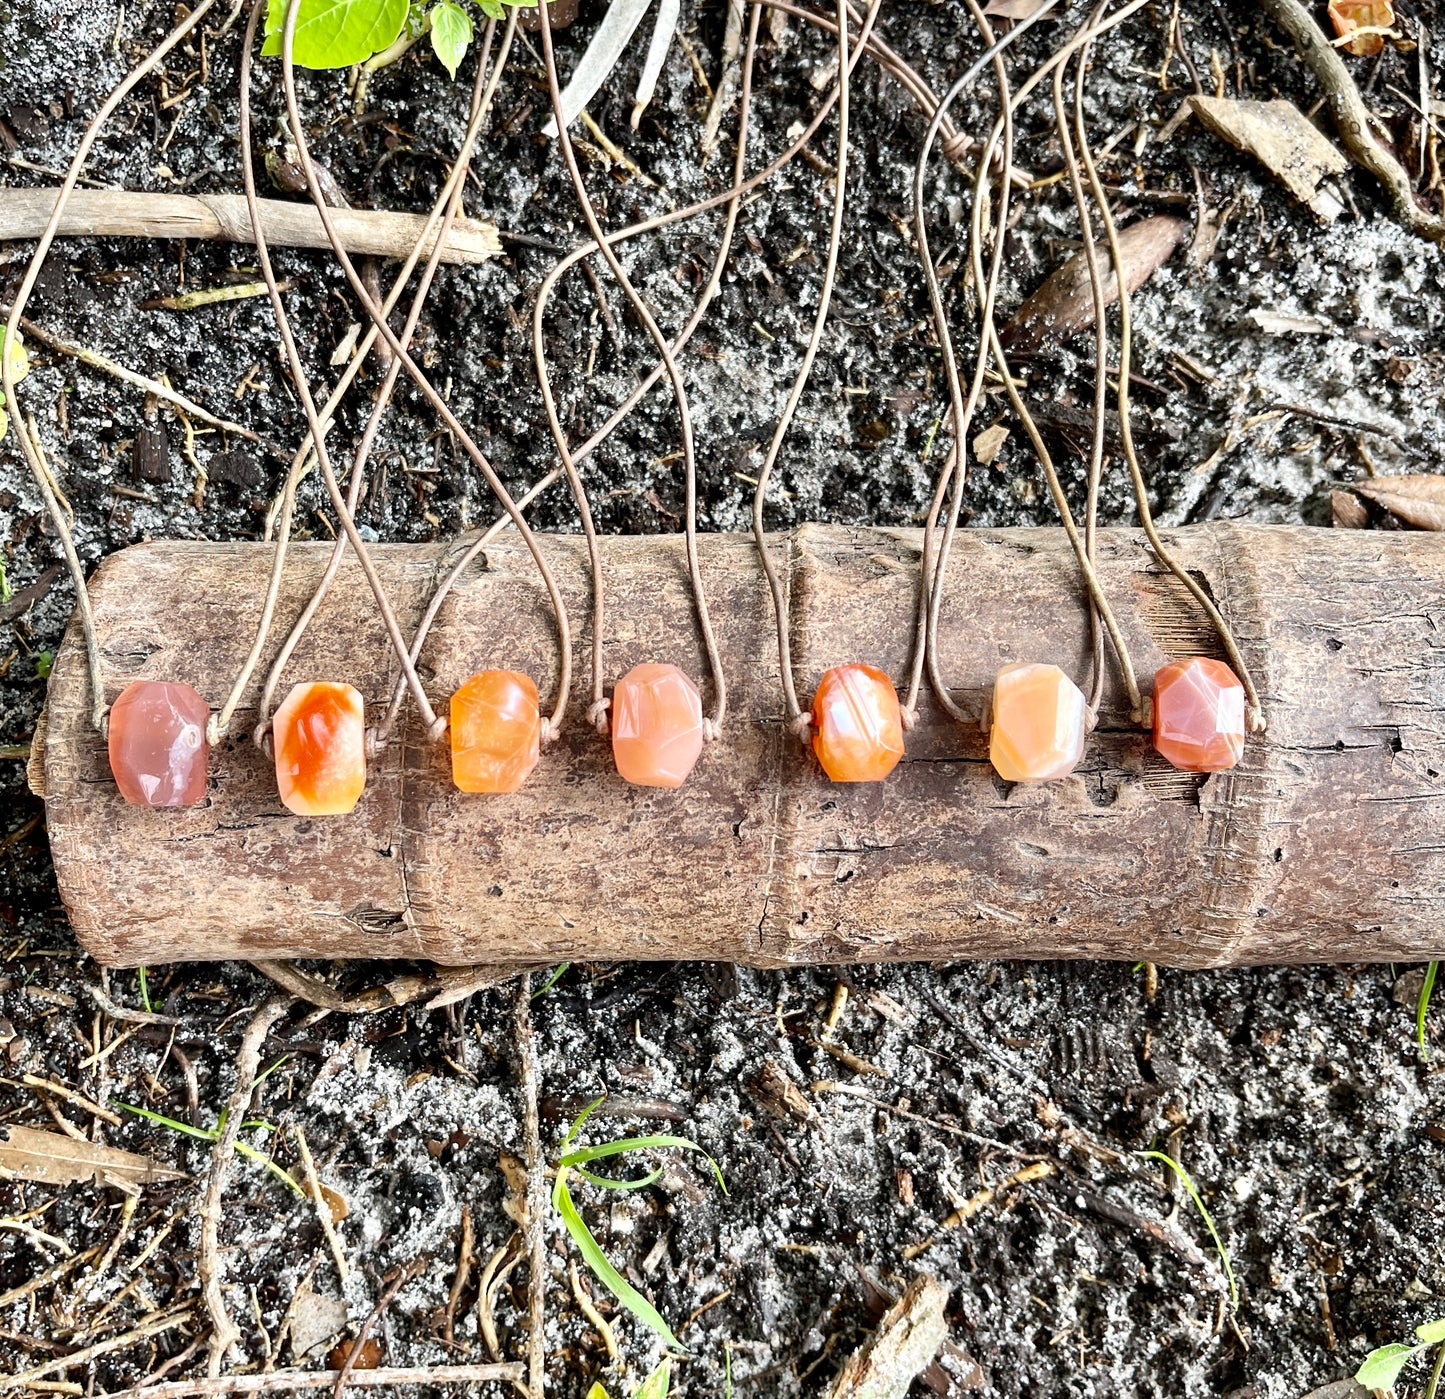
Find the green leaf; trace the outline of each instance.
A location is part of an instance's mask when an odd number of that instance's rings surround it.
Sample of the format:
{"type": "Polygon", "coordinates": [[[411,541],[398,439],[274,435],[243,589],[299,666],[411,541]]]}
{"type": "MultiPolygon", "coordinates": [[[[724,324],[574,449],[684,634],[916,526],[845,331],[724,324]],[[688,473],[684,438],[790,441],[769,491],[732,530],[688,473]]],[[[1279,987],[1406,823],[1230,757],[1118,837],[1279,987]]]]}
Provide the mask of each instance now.
{"type": "Polygon", "coordinates": [[[633,1399],[667,1399],[670,1387],[671,1367],[671,1359],[664,1358],[660,1365],[635,1392],[633,1399]]]}
{"type": "Polygon", "coordinates": [[[576,1166],[578,1174],[592,1184],[604,1188],[622,1191],[632,1191],[648,1188],[661,1178],[663,1172],[660,1167],[644,1177],[634,1180],[621,1179],[604,1176],[588,1171],[585,1167],[576,1166]]]}
{"type": "Polygon", "coordinates": [[[430,11],[432,49],[453,79],[473,36],[472,22],[466,11],[451,0],[441,0],[430,11]]]}
{"type": "Polygon", "coordinates": [[[1406,1365],[1427,1347],[1394,1343],[1375,1350],[1368,1355],[1354,1377],[1357,1383],[1370,1390],[1390,1390],[1406,1365]]]}
{"type": "Polygon", "coordinates": [[[1140,1153],[1144,1158],[1158,1160],[1170,1168],[1182,1183],[1201,1216],[1214,1243],[1228,1281],[1232,1311],[1238,1311],[1238,1287],[1229,1254],[1219,1234],[1214,1221],[1190,1175],[1182,1166],[1165,1153],[1151,1150],[1140,1153]]]}
{"type": "Polygon", "coordinates": [[[1418,1000],[1416,1016],[1417,1042],[1422,1053],[1427,1059],[1429,1054],[1426,1038],[1426,1025],[1429,1006],[1439,967],[1438,961],[1431,961],[1427,967],[1418,1000]]]}
{"type": "MultiPolygon", "coordinates": [[[[500,0],[479,0],[480,7],[485,15],[493,21],[499,21],[505,18],[505,9],[500,0]]],[[[600,1385],[594,1385],[594,1390],[601,1391],[600,1385]]],[[[601,1399],[607,1399],[604,1390],[601,1399]]],[[[588,1399],[594,1399],[593,1395],[589,1394],[588,1399]]]]}
{"type": "Polygon", "coordinates": [[[114,1105],[143,1118],[155,1122],[177,1132],[214,1143],[219,1135],[219,1128],[207,1129],[199,1128],[145,1108],[137,1107],[127,1103],[117,1101],[114,1105]]]}
{"type": "Polygon", "coordinates": [[[1423,1324],[1415,1329],[1415,1333],[1419,1341],[1427,1345],[1445,1343],[1445,1317],[1435,1321],[1423,1324]]]}
{"type": "MultiPolygon", "coordinates": [[[[624,1138],[571,1152],[565,1152],[566,1142],[559,1164],[564,1167],[575,1167],[590,1161],[626,1153],[635,1150],[670,1148],[684,1149],[702,1154],[712,1167],[723,1192],[727,1194],[725,1182],[718,1163],[698,1144],[688,1139],[669,1135],[657,1135],[633,1138],[624,1138]]],[[[579,1120],[574,1129],[582,1124],[579,1120]]]]}
{"type": "MultiPolygon", "coordinates": [[[[600,1382],[594,1382],[587,1394],[586,1399],[609,1399],[607,1392],[600,1382]]],[[[482,6],[485,12],[489,0],[481,0],[482,6]]],[[[492,0],[492,3],[497,3],[499,0],[492,0]]]]}
{"type": "Polygon", "coordinates": [[[587,1265],[597,1279],[622,1305],[660,1337],[668,1345],[679,1350],[684,1349],[664,1320],[648,1300],[625,1279],[607,1258],[578,1211],[566,1183],[567,1172],[564,1166],[557,1171],[552,1194],[552,1204],[587,1265]]]}
{"type": "Polygon", "coordinates": [[[281,54],[281,41],[288,5],[294,3],[298,8],[293,48],[294,62],[303,67],[315,69],[341,68],[363,61],[395,42],[408,16],[409,0],[268,0],[265,43],[261,52],[272,57],[281,54]]]}
{"type": "Polygon", "coordinates": [[[54,657],[53,651],[47,649],[37,653],[34,661],[36,675],[42,679],[48,679],[51,673],[54,657]]]}
{"type": "MultiPolygon", "coordinates": [[[[533,1000],[541,997],[551,990],[561,978],[570,969],[570,962],[563,962],[556,967],[543,985],[531,995],[533,1000]]],[[[501,19],[503,13],[501,0],[482,0],[482,7],[491,19],[501,19]],[[494,6],[497,11],[494,15],[488,5],[494,6]]]]}

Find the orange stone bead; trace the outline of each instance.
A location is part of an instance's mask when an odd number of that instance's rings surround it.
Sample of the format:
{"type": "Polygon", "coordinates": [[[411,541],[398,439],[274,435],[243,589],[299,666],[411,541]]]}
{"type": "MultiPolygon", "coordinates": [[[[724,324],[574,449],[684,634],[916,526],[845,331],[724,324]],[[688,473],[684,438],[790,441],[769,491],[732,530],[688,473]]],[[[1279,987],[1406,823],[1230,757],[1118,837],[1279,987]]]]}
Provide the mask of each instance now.
{"type": "Polygon", "coordinates": [[[1057,666],[1039,663],[1007,665],[996,674],[989,759],[1001,778],[1011,782],[1036,782],[1062,778],[1073,770],[1082,757],[1085,744],[1085,699],[1081,691],[1057,666]]]}
{"type": "Polygon", "coordinates": [[[686,780],[702,751],[704,732],[701,698],[696,686],[678,667],[668,664],[645,663],[633,667],[615,686],[611,703],[611,729],[615,764],[620,775],[634,785],[676,788],[686,780]]]}
{"type": "Polygon", "coordinates": [[[453,782],[463,792],[499,794],[516,792],[538,763],[541,727],[537,689],[526,674],[503,670],[487,670],[471,676],[450,698],[450,734],[453,782]]]}
{"type": "Polygon", "coordinates": [[[1153,743],[1158,752],[1176,768],[1194,772],[1211,772],[1232,769],[1242,756],[1245,738],[1245,695],[1243,686],[1229,666],[1215,659],[1197,657],[1169,664],[1157,671],[1154,687],[1153,716],[1153,743]]]}
{"type": "Polygon", "coordinates": [[[366,774],[363,696],[348,683],[312,682],[295,685],[276,711],[271,725],[279,795],[286,808],[301,816],[345,815],[353,809],[364,790],[366,774]]]}
{"type": "Polygon", "coordinates": [[[887,778],[904,754],[901,714],[895,688],[886,673],[864,664],[849,664],[829,669],[821,679],[812,704],[813,750],[828,777],[835,782],[876,782],[887,778]]]}

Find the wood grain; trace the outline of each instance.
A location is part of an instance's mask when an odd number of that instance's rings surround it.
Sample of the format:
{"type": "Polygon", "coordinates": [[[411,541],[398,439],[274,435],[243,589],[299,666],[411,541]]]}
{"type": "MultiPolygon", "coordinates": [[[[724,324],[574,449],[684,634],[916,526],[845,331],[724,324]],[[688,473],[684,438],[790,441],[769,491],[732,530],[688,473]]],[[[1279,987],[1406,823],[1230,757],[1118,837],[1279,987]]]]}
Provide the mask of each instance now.
{"type": "MultiPolygon", "coordinates": [[[[69,199],[59,227],[60,236],[204,238],[253,244],[254,240],[246,199],[239,195],[193,195],[102,190],[76,190],[69,199]]],[[[342,243],[350,253],[404,259],[410,254],[428,221],[420,214],[379,210],[337,209],[329,211],[342,243]]],[[[330,248],[319,214],[309,203],[261,200],[262,219],[268,241],[279,247],[330,248]]],[[[39,237],[53,211],[57,192],[52,189],[0,189],[0,242],[39,237]]],[[[498,256],[502,250],[495,224],[463,216],[455,219],[440,259],[443,263],[472,263],[498,256]]],[[[435,240],[428,238],[421,256],[428,257],[435,240]]]]}
{"type": "MultiPolygon", "coordinates": [[[[833,786],[783,726],[770,613],[750,543],[739,536],[703,536],[700,549],[732,691],[726,733],[677,792],[627,787],[575,701],[562,738],[515,797],[467,797],[451,787],[446,750],[426,746],[413,719],[373,769],[364,799],[350,817],[303,821],[279,806],[272,770],[247,738],[255,712],[242,708],[230,739],[212,754],[209,803],[187,811],[147,811],[121,802],[92,730],[78,628],[72,625],[51,674],[47,725],[34,746],[60,889],[84,946],[108,965],[234,957],[429,957],[445,963],[700,958],[763,964],[1000,956],[1133,958],[1186,966],[1265,962],[1420,959],[1445,953],[1445,536],[1212,524],[1168,536],[1231,620],[1263,693],[1270,726],[1234,772],[1208,778],[1175,773],[1129,723],[1114,676],[1082,768],[1059,784],[1008,787],[991,772],[981,727],[951,723],[926,696],[904,763],[884,785],[833,786]]],[[[217,704],[252,635],[269,554],[260,544],[140,544],[106,559],[91,584],[111,696],[140,676],[188,681],[217,704]]],[[[946,671],[964,708],[982,717],[994,670],[1008,661],[1050,658],[1081,677],[1088,636],[1071,554],[1057,530],[961,531],[941,629],[946,671]]],[[[808,694],[827,665],[863,658],[903,677],[920,539],[915,531],[805,527],[776,543],[792,592],[799,691],[808,694]]],[[[557,669],[551,619],[524,550],[504,538],[446,605],[421,660],[435,702],[485,665],[526,669],[548,696],[557,669]]],[[[603,539],[609,597],[608,683],[641,659],[671,660],[702,674],[679,537],[603,539]]],[[[1100,568],[1143,677],[1169,659],[1213,649],[1177,582],[1157,567],[1136,531],[1103,534],[1100,568]]],[[[349,563],[288,677],[348,679],[374,709],[389,695],[396,671],[358,572],[349,563]]],[[[402,618],[415,618],[461,542],[373,550],[402,618]]],[[[544,541],[577,618],[588,615],[584,555],[577,537],[544,541]]],[[[297,546],[278,617],[293,617],[322,569],[328,546],[297,546]]],[[[579,625],[576,661],[585,688],[589,638],[579,625]]]]}

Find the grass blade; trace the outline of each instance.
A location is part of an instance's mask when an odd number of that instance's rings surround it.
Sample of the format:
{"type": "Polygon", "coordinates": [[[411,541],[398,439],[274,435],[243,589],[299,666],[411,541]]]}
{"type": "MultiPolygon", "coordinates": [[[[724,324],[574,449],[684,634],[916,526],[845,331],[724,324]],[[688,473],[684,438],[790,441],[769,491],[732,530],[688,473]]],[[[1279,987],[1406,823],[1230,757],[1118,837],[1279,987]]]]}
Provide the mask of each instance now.
{"type": "Polygon", "coordinates": [[[1228,1280],[1232,1311],[1238,1311],[1238,1286],[1228,1251],[1223,1242],[1214,1221],[1190,1175],[1180,1164],[1163,1152],[1151,1150],[1140,1153],[1144,1158],[1157,1160],[1170,1168],[1177,1176],[1185,1188],[1202,1218],[1214,1243],[1228,1280]]]}
{"type": "Polygon", "coordinates": [[[1428,1059],[1429,1051],[1426,1041],[1426,1019],[1439,965],[1438,961],[1431,961],[1427,967],[1417,1004],[1416,1017],[1417,1041],[1422,1052],[1428,1059]]]}
{"type": "Polygon", "coordinates": [[[650,1136],[620,1139],[571,1152],[564,1152],[559,1164],[565,1167],[574,1167],[590,1161],[618,1155],[635,1150],[670,1148],[682,1149],[702,1154],[713,1168],[720,1187],[726,1196],[727,1188],[719,1165],[700,1145],[686,1138],[668,1135],[650,1136]]]}
{"type": "Polygon", "coordinates": [[[117,1101],[115,1105],[138,1116],[164,1126],[174,1131],[213,1143],[219,1134],[219,1129],[202,1129],[144,1108],[117,1101]]]}
{"type": "Polygon", "coordinates": [[[597,1279],[622,1305],[660,1337],[668,1345],[679,1350],[684,1349],[664,1320],[648,1300],[625,1279],[607,1258],[578,1211],[566,1183],[566,1167],[558,1169],[552,1193],[552,1204],[587,1265],[597,1279]]]}
{"type": "Polygon", "coordinates": [[[590,1183],[608,1189],[626,1191],[633,1191],[648,1188],[661,1178],[663,1173],[660,1167],[644,1177],[633,1180],[621,1179],[604,1176],[594,1173],[581,1166],[576,1166],[577,1173],[590,1183]]]}

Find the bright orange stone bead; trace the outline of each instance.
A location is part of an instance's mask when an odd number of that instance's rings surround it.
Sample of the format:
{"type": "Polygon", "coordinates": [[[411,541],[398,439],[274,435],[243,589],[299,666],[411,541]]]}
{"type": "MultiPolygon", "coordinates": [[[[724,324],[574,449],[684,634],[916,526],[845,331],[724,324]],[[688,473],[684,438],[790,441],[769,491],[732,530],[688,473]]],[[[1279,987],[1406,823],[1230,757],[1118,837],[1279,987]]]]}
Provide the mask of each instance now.
{"type": "Polygon", "coordinates": [[[1197,657],[1169,664],[1157,671],[1154,687],[1153,718],[1153,743],[1158,752],[1176,768],[1196,772],[1224,771],[1234,767],[1242,755],[1245,738],[1245,695],[1243,686],[1229,666],[1215,659],[1197,657]]]}
{"type": "Polygon", "coordinates": [[[463,792],[501,794],[517,791],[538,762],[541,727],[537,689],[526,674],[502,670],[487,670],[471,676],[450,698],[450,733],[453,783],[463,792]]]}
{"type": "Polygon", "coordinates": [[[1057,666],[1039,663],[1007,665],[996,674],[989,761],[1006,782],[1030,782],[1054,780],[1070,774],[1082,757],[1085,744],[1085,699],[1081,691],[1057,666]]]}
{"type": "Polygon", "coordinates": [[[276,711],[271,725],[279,794],[284,806],[300,816],[346,815],[354,808],[364,789],[366,776],[363,696],[348,683],[312,682],[295,685],[276,711]]]}
{"type": "Polygon", "coordinates": [[[676,788],[686,780],[702,751],[704,737],[701,698],[696,686],[678,667],[668,664],[645,663],[633,667],[615,686],[611,703],[611,727],[614,758],[619,775],[634,785],[676,788]]]}
{"type": "Polygon", "coordinates": [[[835,782],[879,782],[887,777],[905,753],[900,708],[894,686],[886,673],[864,664],[849,664],[829,669],[821,679],[812,704],[813,750],[828,777],[835,782]]]}

